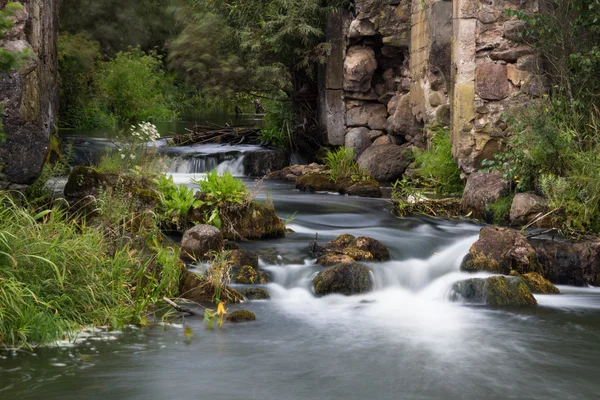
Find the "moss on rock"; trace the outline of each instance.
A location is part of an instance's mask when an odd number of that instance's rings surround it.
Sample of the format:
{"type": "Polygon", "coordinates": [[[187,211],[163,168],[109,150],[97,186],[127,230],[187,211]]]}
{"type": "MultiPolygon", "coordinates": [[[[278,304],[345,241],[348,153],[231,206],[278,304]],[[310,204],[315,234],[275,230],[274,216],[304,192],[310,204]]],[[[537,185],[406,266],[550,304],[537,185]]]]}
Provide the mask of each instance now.
{"type": "Polygon", "coordinates": [[[331,179],[330,175],[327,173],[311,173],[298,177],[296,181],[296,188],[301,191],[310,192],[337,192],[337,185],[331,179]]]}
{"type": "Polygon", "coordinates": [[[226,320],[228,322],[235,323],[239,323],[255,321],[256,319],[256,315],[252,312],[248,310],[237,310],[227,315],[226,320]]]}
{"type": "Polygon", "coordinates": [[[507,275],[514,270],[521,274],[532,272],[540,272],[542,268],[537,258],[536,252],[523,235],[518,231],[506,228],[496,227],[486,227],[481,230],[479,240],[472,245],[469,252],[463,261],[462,270],[470,272],[474,272],[485,271],[507,275]]]}
{"type": "Polygon", "coordinates": [[[328,268],[317,275],[313,281],[315,293],[320,296],[331,294],[336,294],[351,295],[365,293],[371,291],[373,287],[373,282],[370,269],[358,263],[343,263],[328,268]]]}
{"type": "Polygon", "coordinates": [[[247,299],[252,300],[266,300],[270,299],[270,295],[269,295],[268,291],[263,288],[246,288],[241,290],[241,292],[247,299]]]}
{"type": "Polygon", "coordinates": [[[517,276],[523,279],[527,285],[533,293],[542,294],[559,294],[560,290],[554,285],[540,274],[536,272],[529,273],[521,275],[515,271],[511,271],[511,276],[517,276]]]}
{"type": "MultiPolygon", "coordinates": [[[[215,300],[215,289],[211,283],[206,278],[188,270],[186,267],[182,267],[182,271],[180,281],[180,297],[199,303],[210,303],[214,304],[215,300]]],[[[243,299],[243,295],[235,289],[224,285],[221,289],[221,300],[227,303],[240,303],[243,299]]]]}
{"type": "Polygon", "coordinates": [[[462,300],[468,303],[495,306],[527,306],[536,305],[537,303],[524,279],[517,277],[494,276],[489,278],[474,278],[458,282],[453,285],[453,300],[462,300]]]}

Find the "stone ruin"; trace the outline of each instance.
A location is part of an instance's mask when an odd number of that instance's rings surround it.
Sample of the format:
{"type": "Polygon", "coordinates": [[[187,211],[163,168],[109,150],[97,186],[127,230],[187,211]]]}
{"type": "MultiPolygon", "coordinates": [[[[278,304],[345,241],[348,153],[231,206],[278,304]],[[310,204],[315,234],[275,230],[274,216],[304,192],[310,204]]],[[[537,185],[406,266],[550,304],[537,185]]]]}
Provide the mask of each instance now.
{"type": "Polygon", "coordinates": [[[333,48],[321,73],[319,111],[321,123],[327,134],[328,144],[354,148],[357,158],[372,146],[398,146],[398,151],[413,146],[426,147],[429,127],[446,125],[451,131],[453,155],[462,171],[467,175],[480,168],[482,161],[501,151],[510,131],[503,115],[509,109],[526,105],[533,98],[543,95],[545,89],[538,70],[538,60],[531,48],[521,38],[526,23],[509,16],[507,10],[538,12],[538,0],[356,0],[355,13],[339,13],[330,19],[326,34],[333,48]]]}

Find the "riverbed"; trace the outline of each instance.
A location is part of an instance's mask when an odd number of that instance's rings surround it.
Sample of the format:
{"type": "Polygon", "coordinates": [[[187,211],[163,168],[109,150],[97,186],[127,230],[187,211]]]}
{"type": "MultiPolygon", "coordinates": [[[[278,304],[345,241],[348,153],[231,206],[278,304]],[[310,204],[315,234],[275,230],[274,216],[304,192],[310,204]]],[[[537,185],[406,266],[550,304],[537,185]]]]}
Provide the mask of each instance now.
{"type": "MultiPolygon", "coordinates": [[[[288,226],[294,230],[283,239],[241,243],[251,250],[269,249],[260,266],[272,273],[275,281],[264,286],[273,298],[229,307],[230,311],[242,308],[255,312],[257,321],[239,325],[225,324],[222,329],[206,330],[201,317],[189,317],[170,324],[159,324],[145,328],[131,327],[121,332],[85,331],[74,342],[28,352],[0,352],[0,399],[214,399],[600,399],[600,289],[561,287],[561,295],[535,295],[540,305],[529,308],[492,308],[449,302],[452,283],[470,276],[460,271],[460,264],[482,226],[466,221],[411,217],[402,219],[392,216],[386,199],[366,199],[327,194],[298,193],[290,183],[265,182],[258,200],[265,201],[267,194],[282,218],[290,220],[288,226]],[[367,264],[374,272],[375,290],[365,295],[314,297],[310,280],[320,269],[309,256],[308,245],[317,235],[322,244],[343,233],[376,238],[388,246],[392,256],[391,262],[367,264]]],[[[171,171],[178,182],[187,183],[203,171],[171,171]]],[[[246,185],[253,186],[255,181],[245,178],[246,185]]]]}

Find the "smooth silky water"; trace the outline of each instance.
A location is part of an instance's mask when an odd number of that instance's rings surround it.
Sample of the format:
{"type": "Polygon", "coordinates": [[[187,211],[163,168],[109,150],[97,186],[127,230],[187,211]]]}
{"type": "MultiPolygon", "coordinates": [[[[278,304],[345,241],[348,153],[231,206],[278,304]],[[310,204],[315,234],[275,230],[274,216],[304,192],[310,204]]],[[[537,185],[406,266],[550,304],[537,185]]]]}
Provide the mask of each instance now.
{"type": "MultiPolygon", "coordinates": [[[[451,284],[471,276],[460,272],[460,263],[477,236],[480,226],[468,222],[415,218],[397,219],[391,215],[386,200],[299,193],[288,183],[264,182],[260,201],[272,200],[281,218],[292,219],[288,226],[295,231],[284,239],[242,243],[249,249],[262,252],[261,266],[271,272],[275,282],[265,285],[273,299],[230,306],[230,310],[245,308],[255,311],[258,321],[241,325],[225,324],[222,329],[206,330],[201,317],[186,318],[169,325],[127,329],[122,332],[83,332],[75,343],[17,353],[0,352],[0,399],[305,399],[600,399],[600,289],[561,287],[562,295],[536,296],[540,306],[528,308],[490,308],[449,302],[451,284]],[[366,295],[314,297],[310,280],[320,269],[309,256],[308,247],[317,234],[321,245],[343,233],[374,237],[389,246],[394,261],[370,264],[377,288],[366,295]]],[[[172,169],[177,182],[188,183],[204,171],[178,172],[172,169]]],[[[240,174],[238,158],[221,162],[217,167],[240,174]]],[[[251,188],[256,182],[245,179],[251,188]]]]}

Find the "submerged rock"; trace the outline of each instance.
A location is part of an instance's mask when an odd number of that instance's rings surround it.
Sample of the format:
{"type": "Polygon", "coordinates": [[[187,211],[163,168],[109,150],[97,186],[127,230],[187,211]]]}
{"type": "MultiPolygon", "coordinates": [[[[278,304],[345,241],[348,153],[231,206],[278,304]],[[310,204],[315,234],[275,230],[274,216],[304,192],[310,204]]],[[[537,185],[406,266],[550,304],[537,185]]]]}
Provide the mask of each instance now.
{"type": "Polygon", "coordinates": [[[533,293],[540,294],[559,294],[560,290],[554,285],[540,274],[535,272],[520,275],[515,271],[511,271],[511,276],[516,276],[522,278],[533,293]]]}
{"type": "Polygon", "coordinates": [[[354,196],[380,198],[382,194],[379,184],[373,180],[366,180],[354,181],[350,178],[340,179],[336,182],[332,181],[330,173],[325,172],[315,173],[300,176],[296,181],[296,188],[301,191],[308,192],[332,192],[354,196]]]}
{"type": "MultiPolygon", "coordinates": [[[[210,303],[214,304],[215,300],[215,288],[206,278],[191,271],[184,267],[182,271],[180,283],[180,297],[199,303],[210,303]]],[[[240,303],[243,299],[243,295],[233,288],[226,286],[222,286],[220,289],[220,299],[227,303],[240,303]]]]}
{"type": "Polygon", "coordinates": [[[517,277],[495,276],[488,278],[475,278],[457,282],[453,285],[451,297],[452,301],[458,301],[462,300],[468,303],[475,304],[495,306],[529,306],[536,305],[537,302],[526,283],[522,278],[517,277]]]}
{"type": "Polygon", "coordinates": [[[308,192],[338,192],[338,187],[335,182],[331,180],[331,176],[327,173],[312,173],[299,177],[296,181],[296,188],[301,191],[308,192]]]}
{"type": "Polygon", "coordinates": [[[270,295],[269,294],[265,289],[261,288],[246,288],[239,291],[248,299],[251,300],[266,300],[270,299],[270,295]]]}
{"type": "Polygon", "coordinates": [[[239,323],[255,321],[256,317],[254,313],[248,310],[236,310],[226,316],[226,321],[228,322],[235,323],[239,323]]]}
{"type": "Polygon", "coordinates": [[[315,293],[320,296],[331,294],[342,294],[347,296],[357,294],[365,293],[371,291],[373,287],[373,282],[370,269],[358,263],[343,263],[328,268],[317,275],[313,281],[315,293]]]}
{"type": "Polygon", "coordinates": [[[244,153],[243,165],[245,174],[246,176],[262,177],[271,172],[274,171],[280,170],[288,165],[288,158],[286,152],[281,149],[264,149],[259,151],[244,153]]]}
{"type": "Polygon", "coordinates": [[[363,197],[378,198],[382,197],[382,192],[380,186],[377,182],[372,180],[366,181],[359,181],[353,184],[344,190],[347,195],[354,196],[363,197]]]}
{"type": "Polygon", "coordinates": [[[211,257],[208,255],[212,252],[222,251],[224,246],[223,237],[219,229],[209,225],[197,225],[185,232],[181,244],[182,255],[185,258],[198,261],[199,260],[207,260],[211,257]]]}
{"type": "Polygon", "coordinates": [[[468,272],[474,272],[485,271],[507,275],[513,270],[521,274],[532,272],[541,272],[542,270],[535,251],[524,236],[519,232],[513,229],[498,227],[486,227],[481,230],[479,240],[473,244],[463,262],[461,269],[468,272]]]}

